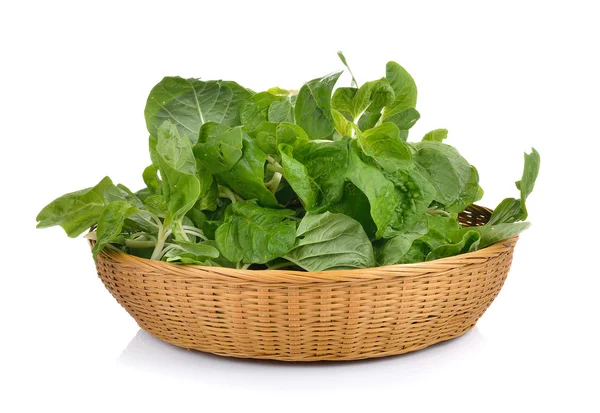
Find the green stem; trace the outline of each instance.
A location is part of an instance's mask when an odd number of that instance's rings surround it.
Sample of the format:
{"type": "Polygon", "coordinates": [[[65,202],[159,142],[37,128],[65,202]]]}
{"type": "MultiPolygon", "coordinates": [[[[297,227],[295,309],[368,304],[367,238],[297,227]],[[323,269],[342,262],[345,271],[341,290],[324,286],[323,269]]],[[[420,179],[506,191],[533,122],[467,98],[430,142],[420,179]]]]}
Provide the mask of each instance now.
{"type": "Polygon", "coordinates": [[[236,203],[238,201],[243,199],[239,198],[238,200],[238,196],[232,191],[228,188],[224,186],[219,185],[218,187],[219,191],[219,197],[222,198],[226,198],[230,199],[232,203],[236,203]]]}
{"type": "Polygon", "coordinates": [[[126,240],[125,241],[125,245],[130,248],[150,248],[155,246],[156,245],[156,241],[150,240],[145,241],[128,239],[126,240]]]}
{"type": "Polygon", "coordinates": [[[278,269],[295,265],[294,263],[290,262],[283,262],[272,265],[266,269],[270,270],[274,270],[278,269]]]}
{"type": "Polygon", "coordinates": [[[273,176],[265,185],[274,195],[277,191],[282,178],[282,174],[279,172],[275,172],[273,176]]]}
{"type": "Polygon", "coordinates": [[[151,257],[152,260],[160,260],[162,256],[161,255],[163,248],[170,231],[164,231],[168,226],[166,221],[163,226],[158,220],[158,232],[156,244],[151,257]]]}

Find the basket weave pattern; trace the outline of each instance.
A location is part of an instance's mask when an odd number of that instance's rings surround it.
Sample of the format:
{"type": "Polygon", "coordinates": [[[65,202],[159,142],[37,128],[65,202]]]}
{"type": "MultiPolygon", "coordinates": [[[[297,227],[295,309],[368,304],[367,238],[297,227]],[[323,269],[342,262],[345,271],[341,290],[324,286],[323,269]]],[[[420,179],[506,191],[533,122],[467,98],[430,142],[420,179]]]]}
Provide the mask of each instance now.
{"type": "MultiPolygon", "coordinates": [[[[181,347],[234,357],[303,361],[364,359],[405,353],[459,336],[472,328],[500,291],[509,270],[517,236],[483,249],[463,255],[422,263],[343,271],[329,271],[317,273],[279,270],[248,270],[178,265],[144,259],[113,250],[100,254],[96,265],[99,276],[109,291],[143,329],[162,340],[181,347]]],[[[490,211],[474,205],[459,218],[463,224],[480,225],[489,219],[490,211]]]]}

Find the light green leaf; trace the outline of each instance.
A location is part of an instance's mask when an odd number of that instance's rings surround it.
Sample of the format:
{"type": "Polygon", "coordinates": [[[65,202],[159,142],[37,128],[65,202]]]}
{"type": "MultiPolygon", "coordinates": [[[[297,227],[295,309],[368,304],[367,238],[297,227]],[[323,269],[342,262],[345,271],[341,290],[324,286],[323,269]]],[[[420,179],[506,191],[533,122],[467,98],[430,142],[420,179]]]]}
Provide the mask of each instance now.
{"type": "Polygon", "coordinates": [[[38,221],[37,228],[44,228],[52,226],[59,225],[63,228],[69,237],[76,237],[86,230],[97,223],[100,215],[105,206],[104,193],[106,188],[113,185],[109,177],[104,177],[96,186],[78,191],[66,194],[56,199],[41,210],[36,219],[38,221]]]}
{"type": "Polygon", "coordinates": [[[272,102],[268,109],[267,121],[271,122],[285,122],[294,123],[294,108],[290,98],[286,97],[285,99],[278,101],[272,102]]]}
{"type": "Polygon", "coordinates": [[[180,135],[175,127],[169,122],[165,122],[158,131],[157,150],[163,186],[163,193],[168,206],[168,212],[173,223],[181,221],[187,212],[197,201],[200,194],[200,184],[195,175],[196,171],[196,164],[190,141],[180,135]]]}
{"type": "Polygon", "coordinates": [[[386,77],[394,92],[394,101],[383,109],[383,121],[397,113],[409,108],[415,108],[417,101],[417,89],[414,80],[406,70],[398,64],[394,62],[388,62],[386,66],[386,77]]]}
{"type": "Polygon", "coordinates": [[[432,141],[441,142],[446,139],[448,134],[448,130],[446,129],[436,129],[429,132],[424,136],[422,140],[425,141],[432,141]]]}
{"type": "MultiPolygon", "coordinates": [[[[400,129],[398,130],[406,131],[412,127],[420,117],[419,113],[416,109],[412,108],[407,108],[390,116],[383,121],[386,123],[392,123],[396,125],[400,129]]],[[[406,141],[407,134],[404,134],[403,141],[406,141]]]]}
{"type": "Polygon", "coordinates": [[[241,122],[248,130],[252,130],[262,123],[268,121],[276,121],[269,119],[270,108],[272,104],[283,100],[284,97],[275,95],[268,92],[260,92],[246,99],[244,106],[241,112],[241,122]]]}
{"type": "Polygon", "coordinates": [[[379,126],[357,134],[358,141],[364,153],[375,160],[383,169],[391,173],[395,173],[399,169],[405,170],[412,166],[412,155],[409,147],[400,139],[400,131],[396,125],[392,123],[386,123],[379,126]]]}

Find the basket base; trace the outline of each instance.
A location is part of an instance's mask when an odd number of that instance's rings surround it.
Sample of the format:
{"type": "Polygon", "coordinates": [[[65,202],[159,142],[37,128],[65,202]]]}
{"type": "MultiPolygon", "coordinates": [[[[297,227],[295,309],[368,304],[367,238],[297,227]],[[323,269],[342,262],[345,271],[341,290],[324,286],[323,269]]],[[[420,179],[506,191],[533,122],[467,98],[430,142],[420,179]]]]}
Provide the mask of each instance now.
{"type": "Polygon", "coordinates": [[[167,339],[158,336],[140,326],[140,328],[157,339],[167,344],[192,351],[211,354],[222,357],[241,359],[247,359],[266,360],[295,363],[296,362],[314,362],[325,361],[338,362],[363,360],[396,356],[419,351],[457,338],[465,334],[475,328],[476,322],[461,331],[451,336],[445,337],[436,342],[430,342],[405,348],[401,348],[385,352],[363,354],[349,355],[333,354],[316,356],[307,354],[303,357],[283,357],[277,354],[267,354],[250,356],[246,354],[238,354],[231,352],[219,352],[208,349],[202,349],[195,347],[188,347],[172,342],[167,339]]]}

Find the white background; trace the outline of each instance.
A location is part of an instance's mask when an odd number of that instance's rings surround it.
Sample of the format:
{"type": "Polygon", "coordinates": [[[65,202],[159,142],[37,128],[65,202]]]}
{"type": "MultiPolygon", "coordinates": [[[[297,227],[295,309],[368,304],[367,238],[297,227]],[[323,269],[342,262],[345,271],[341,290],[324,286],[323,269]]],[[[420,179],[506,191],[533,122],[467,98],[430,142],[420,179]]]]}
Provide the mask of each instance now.
{"type": "MultiPolygon", "coordinates": [[[[312,2],[217,1],[192,3],[166,2],[2,2],[0,17],[1,208],[0,361],[0,412],[43,411],[79,412],[228,411],[460,411],[598,411],[598,331],[599,321],[598,211],[600,80],[598,13],[592,1],[496,2],[312,2]],[[387,60],[396,60],[412,74],[418,84],[421,119],[410,133],[415,140],[430,129],[448,127],[449,139],[478,168],[486,194],[481,204],[493,207],[504,197],[518,195],[513,182],[520,178],[524,152],[534,145],[542,155],[538,184],[528,203],[532,228],[522,235],[505,289],[473,331],[456,340],[412,354],[373,361],[300,365],[234,360],[183,350],[164,344],[142,332],[98,281],[87,245],[82,239],[68,239],[60,228],[34,230],[36,213],[48,202],[64,193],[93,185],[106,175],[135,189],[142,185],[141,172],[149,162],[143,110],[149,89],[165,75],[231,79],[257,91],[272,86],[298,88],[305,81],[341,68],[335,52],[343,49],[360,83],[383,76],[387,60]]],[[[350,83],[346,74],[338,84],[350,83]]]]}

